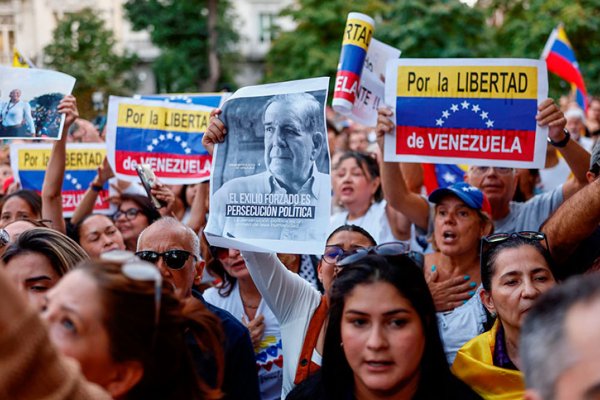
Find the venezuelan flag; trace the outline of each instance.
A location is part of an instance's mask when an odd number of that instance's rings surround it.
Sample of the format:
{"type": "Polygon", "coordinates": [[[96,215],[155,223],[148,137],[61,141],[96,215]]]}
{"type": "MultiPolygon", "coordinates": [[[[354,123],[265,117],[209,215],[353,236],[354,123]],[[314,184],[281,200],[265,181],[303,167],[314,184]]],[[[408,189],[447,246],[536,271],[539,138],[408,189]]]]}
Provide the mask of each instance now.
{"type": "Polygon", "coordinates": [[[534,158],[536,123],[534,116],[537,112],[538,70],[534,65],[468,65],[468,60],[458,60],[463,65],[441,66],[430,65],[417,67],[408,65],[399,65],[396,93],[396,154],[413,154],[448,159],[487,159],[532,162],[534,158]]]}
{"type": "Polygon", "coordinates": [[[464,181],[464,176],[468,168],[468,166],[464,164],[457,165],[453,164],[433,164],[425,163],[422,164],[423,172],[423,183],[428,195],[438,188],[445,188],[455,183],[464,181]]]}
{"type": "Polygon", "coordinates": [[[583,110],[587,109],[588,102],[585,84],[572,46],[567,37],[563,25],[561,24],[553,30],[546,44],[541,58],[546,61],[548,70],[571,84],[572,90],[576,96],[576,101],[583,110]]]}

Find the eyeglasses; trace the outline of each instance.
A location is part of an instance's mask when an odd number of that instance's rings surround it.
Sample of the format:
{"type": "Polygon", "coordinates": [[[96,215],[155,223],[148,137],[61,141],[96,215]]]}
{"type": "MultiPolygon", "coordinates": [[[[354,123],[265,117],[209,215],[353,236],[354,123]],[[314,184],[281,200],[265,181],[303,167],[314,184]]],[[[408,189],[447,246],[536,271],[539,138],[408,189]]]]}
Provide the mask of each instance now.
{"type": "Polygon", "coordinates": [[[544,233],[536,231],[519,231],[521,232],[505,233],[497,233],[481,238],[480,254],[482,267],[487,261],[487,256],[491,249],[502,243],[520,238],[532,243],[544,241],[547,251],[549,248],[547,238],[544,233]]]}
{"type": "Polygon", "coordinates": [[[123,274],[130,279],[138,281],[153,281],[155,293],[154,295],[155,307],[155,317],[154,322],[155,326],[158,326],[159,321],[162,290],[162,277],[158,269],[154,266],[147,263],[135,260],[124,263],[121,270],[123,274]]]}
{"type": "Polygon", "coordinates": [[[407,254],[409,251],[409,246],[401,242],[389,242],[374,246],[363,248],[358,248],[349,252],[345,252],[338,257],[336,264],[337,267],[343,267],[358,261],[370,254],[373,254],[385,256],[407,254]]]}
{"type": "MultiPolygon", "coordinates": [[[[333,264],[337,262],[340,256],[346,252],[343,248],[337,245],[328,245],[325,247],[325,251],[321,258],[329,264],[333,264]]],[[[356,247],[348,251],[352,251],[363,247],[356,247]]]]}
{"type": "Polygon", "coordinates": [[[188,251],[175,249],[160,253],[153,251],[139,251],[134,254],[143,260],[153,264],[156,264],[161,256],[167,266],[167,267],[173,270],[178,270],[184,267],[185,264],[191,255],[195,260],[197,257],[188,251]]]}
{"type": "Polygon", "coordinates": [[[470,168],[473,175],[483,175],[485,174],[492,169],[494,169],[498,175],[508,175],[512,173],[513,173],[514,169],[513,168],[503,167],[499,167],[479,166],[474,166],[470,168]]]}
{"type": "Polygon", "coordinates": [[[142,212],[140,209],[136,208],[131,208],[125,211],[119,210],[113,214],[113,220],[116,221],[120,216],[124,215],[127,220],[131,220],[135,218],[136,216],[142,212]]]}

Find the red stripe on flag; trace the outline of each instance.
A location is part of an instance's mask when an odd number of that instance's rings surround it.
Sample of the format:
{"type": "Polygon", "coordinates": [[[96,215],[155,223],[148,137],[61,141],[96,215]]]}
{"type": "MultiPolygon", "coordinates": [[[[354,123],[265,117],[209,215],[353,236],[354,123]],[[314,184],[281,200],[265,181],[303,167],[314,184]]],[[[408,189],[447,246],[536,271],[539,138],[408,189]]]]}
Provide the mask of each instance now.
{"type": "Polygon", "coordinates": [[[557,75],[563,79],[569,82],[574,84],[587,95],[587,93],[581,72],[568,60],[555,53],[550,52],[546,59],[547,67],[549,71],[557,75]]]}
{"type": "Polygon", "coordinates": [[[210,176],[211,163],[212,157],[209,155],[197,155],[191,156],[171,154],[149,153],[117,150],[115,153],[116,169],[116,173],[132,176],[138,176],[134,166],[141,163],[149,164],[158,178],[206,178],[210,176]]]}
{"type": "MultiPolygon", "coordinates": [[[[70,212],[74,212],[77,206],[81,201],[85,194],[86,189],[82,190],[70,190],[61,192],[63,208],[63,212],[67,213],[70,212]]],[[[95,203],[93,210],[95,211],[106,210],[110,209],[110,203],[108,200],[108,191],[102,190],[95,203]]]]}
{"type": "Polygon", "coordinates": [[[403,126],[397,126],[397,141],[396,154],[406,154],[455,158],[478,159],[510,160],[517,161],[533,161],[535,145],[535,131],[523,130],[498,130],[435,128],[403,126]]]}

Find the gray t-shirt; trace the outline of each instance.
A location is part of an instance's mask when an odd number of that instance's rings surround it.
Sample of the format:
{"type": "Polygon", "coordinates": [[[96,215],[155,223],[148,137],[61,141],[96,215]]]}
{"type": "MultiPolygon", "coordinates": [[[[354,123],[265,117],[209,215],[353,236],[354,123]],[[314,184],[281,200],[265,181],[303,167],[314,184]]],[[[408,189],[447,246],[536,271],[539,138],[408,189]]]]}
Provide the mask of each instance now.
{"type": "Polygon", "coordinates": [[[563,197],[562,184],[551,191],[537,195],[525,202],[510,202],[510,213],[503,219],[494,221],[495,232],[515,232],[531,230],[538,231],[540,227],[546,220],[563,202],[563,197]]]}

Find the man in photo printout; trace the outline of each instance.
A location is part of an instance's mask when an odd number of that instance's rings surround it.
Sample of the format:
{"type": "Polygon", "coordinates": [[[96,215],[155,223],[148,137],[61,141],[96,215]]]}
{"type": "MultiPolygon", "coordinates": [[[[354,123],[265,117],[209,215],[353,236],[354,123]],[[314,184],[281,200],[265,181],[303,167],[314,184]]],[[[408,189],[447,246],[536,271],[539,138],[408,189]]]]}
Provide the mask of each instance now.
{"type": "Polygon", "coordinates": [[[319,226],[318,221],[327,221],[329,210],[330,176],[318,171],[315,161],[324,147],[324,127],[322,106],[313,95],[305,93],[293,93],[273,96],[266,104],[262,118],[264,129],[265,163],[267,170],[251,176],[235,178],[227,182],[215,192],[211,204],[211,217],[206,231],[227,237],[296,240],[325,240],[326,230],[319,226]]]}
{"type": "Polygon", "coordinates": [[[7,137],[17,137],[34,136],[35,132],[35,127],[31,112],[31,108],[28,102],[21,99],[21,89],[13,89],[9,95],[10,99],[8,102],[2,103],[1,113],[2,125],[2,136],[7,137]]]}

